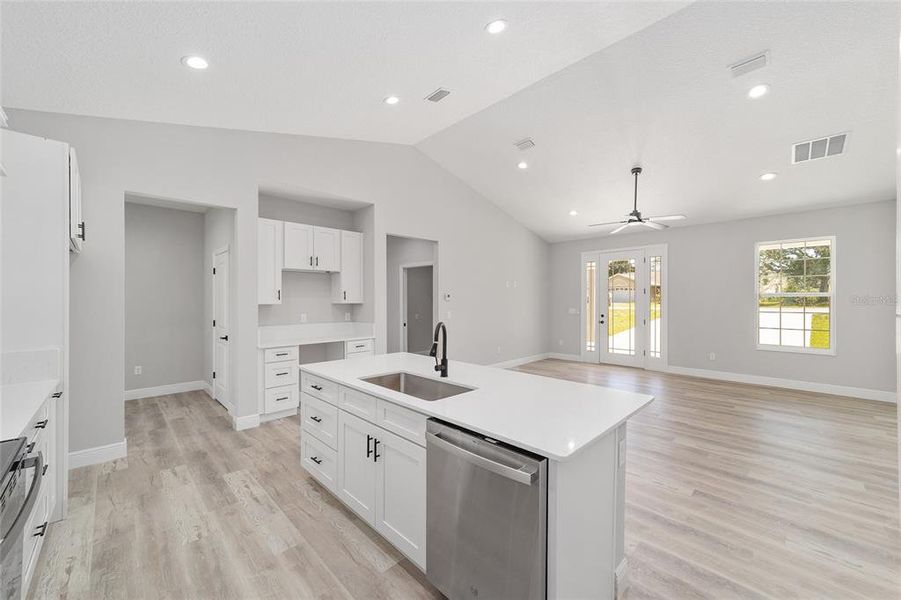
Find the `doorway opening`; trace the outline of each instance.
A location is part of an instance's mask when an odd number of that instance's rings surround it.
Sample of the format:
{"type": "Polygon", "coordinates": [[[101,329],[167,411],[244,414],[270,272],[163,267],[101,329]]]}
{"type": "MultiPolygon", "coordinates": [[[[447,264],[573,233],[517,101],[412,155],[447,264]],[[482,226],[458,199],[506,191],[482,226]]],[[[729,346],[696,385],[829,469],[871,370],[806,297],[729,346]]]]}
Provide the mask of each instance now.
{"type": "Polygon", "coordinates": [[[229,351],[236,329],[234,279],[232,275],[236,210],[128,193],[125,197],[125,400],[203,390],[231,413],[234,408],[232,366],[234,358],[229,351]]]}
{"type": "Polygon", "coordinates": [[[388,302],[387,307],[388,340],[387,345],[388,352],[404,352],[427,354],[431,345],[433,329],[437,319],[437,259],[438,245],[435,241],[388,235],[386,252],[388,302]]]}
{"type": "Polygon", "coordinates": [[[613,364],[651,369],[664,369],[667,361],[666,346],[667,301],[666,244],[615,250],[584,252],[581,258],[581,271],[583,307],[581,313],[581,358],[586,362],[613,364]]]}

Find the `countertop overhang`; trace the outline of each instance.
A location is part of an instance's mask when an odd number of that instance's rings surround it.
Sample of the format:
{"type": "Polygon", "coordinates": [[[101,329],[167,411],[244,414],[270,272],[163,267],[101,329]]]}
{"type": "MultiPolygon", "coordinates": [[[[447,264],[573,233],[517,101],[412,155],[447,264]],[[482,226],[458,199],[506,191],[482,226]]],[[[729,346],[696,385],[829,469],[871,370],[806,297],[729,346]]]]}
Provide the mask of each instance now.
{"type": "Polygon", "coordinates": [[[565,461],[583,449],[612,431],[653,400],[653,396],[451,360],[449,364],[449,377],[442,380],[434,370],[434,358],[404,352],[361,358],[301,365],[300,370],[477,432],[557,461],[565,461]],[[363,381],[362,378],[401,371],[477,389],[437,401],[426,401],[363,381]]]}

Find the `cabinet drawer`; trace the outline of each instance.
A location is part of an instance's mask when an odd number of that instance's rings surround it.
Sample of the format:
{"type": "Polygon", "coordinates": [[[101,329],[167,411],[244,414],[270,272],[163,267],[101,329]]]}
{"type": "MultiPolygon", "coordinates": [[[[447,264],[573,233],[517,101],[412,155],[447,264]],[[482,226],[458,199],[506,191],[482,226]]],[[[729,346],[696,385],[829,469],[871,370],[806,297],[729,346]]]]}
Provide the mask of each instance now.
{"type": "Polygon", "coordinates": [[[265,388],[270,388],[297,384],[298,380],[298,367],[296,362],[287,362],[273,363],[265,365],[265,388]]]}
{"type": "Polygon", "coordinates": [[[302,394],[301,411],[302,428],[333,449],[337,449],[337,408],[313,396],[302,394]]]}
{"type": "Polygon", "coordinates": [[[302,466],[325,487],[334,493],[336,491],[337,459],[336,452],[328,447],[312,435],[306,433],[301,436],[301,456],[302,466]]]}
{"type": "Polygon", "coordinates": [[[342,387],[338,403],[338,407],[352,414],[374,423],[376,421],[377,403],[376,398],[360,392],[347,388],[342,387]]]}
{"type": "Polygon", "coordinates": [[[291,361],[296,363],[298,360],[299,354],[297,346],[293,346],[287,347],[265,349],[264,354],[264,362],[269,363],[285,361],[291,361]]]}
{"type": "Polygon", "coordinates": [[[299,404],[298,399],[298,389],[296,385],[291,385],[280,387],[267,389],[265,392],[265,400],[264,409],[266,413],[271,413],[297,408],[299,404]]]}
{"type": "Polygon", "coordinates": [[[333,405],[338,405],[338,384],[330,381],[307,373],[302,373],[302,380],[301,391],[316,397],[333,405]]]}
{"type": "Polygon", "coordinates": [[[362,339],[360,340],[350,340],[345,342],[345,353],[349,355],[350,354],[362,352],[372,352],[373,348],[373,339],[362,339]]]}
{"type": "Polygon", "coordinates": [[[383,428],[424,447],[426,443],[425,435],[427,417],[420,413],[378,398],[377,407],[376,423],[383,428]]]}

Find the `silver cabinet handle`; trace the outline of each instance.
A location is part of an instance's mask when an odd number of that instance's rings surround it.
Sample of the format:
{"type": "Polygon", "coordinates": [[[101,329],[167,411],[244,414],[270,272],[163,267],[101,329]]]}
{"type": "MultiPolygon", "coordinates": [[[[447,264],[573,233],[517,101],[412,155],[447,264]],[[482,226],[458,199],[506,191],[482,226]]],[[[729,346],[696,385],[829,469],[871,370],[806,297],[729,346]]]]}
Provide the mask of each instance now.
{"type": "Polygon", "coordinates": [[[476,466],[478,466],[494,473],[526,485],[531,485],[535,480],[537,476],[537,470],[532,472],[525,471],[504,465],[496,462],[458,446],[444,439],[433,433],[426,433],[427,443],[432,444],[476,466]]]}

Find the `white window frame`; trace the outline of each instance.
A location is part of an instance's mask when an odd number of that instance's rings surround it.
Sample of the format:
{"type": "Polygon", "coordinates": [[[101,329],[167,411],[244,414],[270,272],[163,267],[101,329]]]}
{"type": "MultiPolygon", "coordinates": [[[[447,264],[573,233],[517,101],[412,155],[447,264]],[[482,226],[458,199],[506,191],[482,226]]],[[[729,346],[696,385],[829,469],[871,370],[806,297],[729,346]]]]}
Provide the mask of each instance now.
{"type": "MultiPolygon", "coordinates": [[[[754,286],[755,290],[754,307],[755,312],[754,329],[757,350],[832,356],[836,355],[837,340],[836,335],[836,281],[837,248],[835,235],[825,235],[800,238],[789,238],[778,240],[756,242],[754,249],[754,286]],[[759,259],[761,246],[813,241],[830,240],[830,294],[830,328],[829,333],[830,349],[823,349],[793,346],[787,346],[764,344],[760,344],[760,315],[759,302],[760,292],[759,259]]],[[[800,293],[787,293],[780,296],[797,297],[821,296],[824,294],[800,293]]]]}

